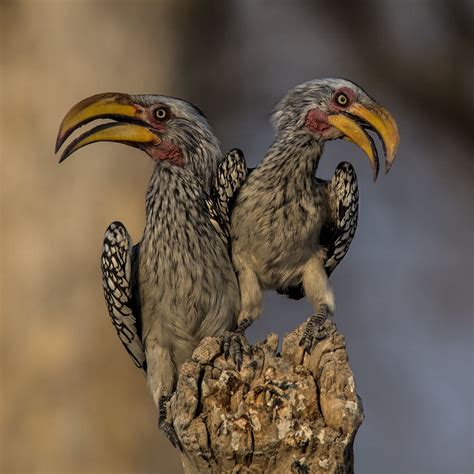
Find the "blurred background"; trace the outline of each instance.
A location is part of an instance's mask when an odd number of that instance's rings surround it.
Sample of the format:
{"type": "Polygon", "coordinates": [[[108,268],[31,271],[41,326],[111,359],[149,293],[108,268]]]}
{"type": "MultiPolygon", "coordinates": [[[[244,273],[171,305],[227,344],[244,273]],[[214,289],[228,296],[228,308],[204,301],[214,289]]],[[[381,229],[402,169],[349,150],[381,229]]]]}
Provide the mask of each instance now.
{"type": "MultiPolygon", "coordinates": [[[[121,219],[137,242],[144,226],[144,195],[153,164],[140,152],[117,144],[100,144],[85,148],[60,167],[53,151],[58,126],[68,109],[79,100],[98,92],[158,93],[186,98],[202,107],[225,148],[241,146],[251,166],[260,161],[273,138],[268,116],[278,100],[294,85],[317,77],[346,77],[358,83],[392,112],[399,124],[402,145],[391,173],[372,184],[369,163],[358,148],[341,140],[327,145],[318,175],[327,179],[339,161],[349,159],[358,170],[361,206],[359,228],[349,253],[332,278],[337,300],[335,320],[346,341],[366,417],[355,442],[356,471],[362,473],[471,473],[473,468],[472,190],[472,48],[473,2],[460,0],[214,1],[1,0],[1,179],[2,201],[1,236],[1,471],[30,473],[181,472],[177,454],[156,429],[156,413],[142,374],[135,368],[114,333],[103,301],[99,263],[103,231],[112,220],[121,219]]],[[[311,314],[309,303],[289,301],[273,293],[266,295],[264,315],[248,332],[253,341],[263,339],[269,331],[287,332],[311,314]]]]}

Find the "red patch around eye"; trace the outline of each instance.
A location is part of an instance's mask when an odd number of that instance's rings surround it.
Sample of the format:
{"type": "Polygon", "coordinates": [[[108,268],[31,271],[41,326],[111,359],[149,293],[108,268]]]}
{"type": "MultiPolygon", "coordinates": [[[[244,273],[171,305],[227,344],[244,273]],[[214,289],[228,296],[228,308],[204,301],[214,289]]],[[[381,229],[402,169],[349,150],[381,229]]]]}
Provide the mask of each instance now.
{"type": "Polygon", "coordinates": [[[337,90],[333,96],[333,99],[331,103],[330,108],[333,110],[342,110],[351,104],[356,100],[356,97],[354,93],[350,88],[346,87],[341,87],[341,88],[337,90]],[[348,102],[342,106],[336,102],[336,98],[342,93],[344,94],[348,97],[348,102]]]}
{"type": "Polygon", "coordinates": [[[327,114],[317,109],[311,109],[307,114],[305,120],[305,126],[310,130],[315,133],[321,133],[330,128],[330,126],[327,121],[327,114]]]}

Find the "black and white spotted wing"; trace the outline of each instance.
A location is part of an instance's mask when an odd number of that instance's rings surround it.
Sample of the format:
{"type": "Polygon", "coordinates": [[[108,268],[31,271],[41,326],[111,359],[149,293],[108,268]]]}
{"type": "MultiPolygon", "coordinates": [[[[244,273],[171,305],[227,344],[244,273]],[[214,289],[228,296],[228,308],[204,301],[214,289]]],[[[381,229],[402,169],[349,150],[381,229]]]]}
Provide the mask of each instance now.
{"type": "Polygon", "coordinates": [[[124,225],[119,222],[112,222],[105,232],[101,262],[104,294],[110,317],[121,341],[137,367],[147,370],[144,351],[140,338],[141,334],[140,313],[139,303],[136,296],[138,294],[137,277],[138,258],[139,246],[132,247],[132,241],[124,225]]]}
{"type": "Polygon", "coordinates": [[[242,151],[238,149],[232,149],[226,155],[219,165],[211,190],[209,207],[210,207],[211,218],[216,222],[221,229],[220,233],[225,237],[230,246],[230,218],[232,207],[238,192],[247,177],[248,173],[247,167],[244,155],[242,151]]]}
{"type": "Polygon", "coordinates": [[[328,277],[334,270],[347,253],[356,231],[358,219],[358,213],[359,197],[357,179],[355,171],[351,164],[347,162],[341,162],[337,167],[332,178],[326,185],[331,216],[327,226],[323,227],[320,240],[321,245],[325,246],[327,250],[327,257],[325,266],[328,277]]]}

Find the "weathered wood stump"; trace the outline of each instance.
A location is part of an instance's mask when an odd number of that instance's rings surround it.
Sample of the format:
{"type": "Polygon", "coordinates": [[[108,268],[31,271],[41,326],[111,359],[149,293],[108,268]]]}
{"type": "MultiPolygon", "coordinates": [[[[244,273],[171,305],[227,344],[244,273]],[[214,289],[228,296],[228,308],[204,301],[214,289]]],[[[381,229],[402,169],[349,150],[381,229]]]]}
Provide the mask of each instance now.
{"type": "Polygon", "coordinates": [[[238,372],[230,357],[227,361],[221,352],[220,341],[216,338],[205,338],[195,351],[191,360],[184,364],[181,370],[177,390],[170,403],[170,418],[183,445],[182,461],[185,473],[353,473],[353,440],[363,419],[362,403],[357,395],[352,371],[349,367],[344,338],[337,331],[334,323],[327,321],[324,325],[329,336],[314,345],[311,354],[304,354],[299,344],[304,324],[284,337],[281,354],[277,352],[278,336],[271,333],[264,342],[251,346],[251,354],[245,354],[242,368],[238,372]]]}

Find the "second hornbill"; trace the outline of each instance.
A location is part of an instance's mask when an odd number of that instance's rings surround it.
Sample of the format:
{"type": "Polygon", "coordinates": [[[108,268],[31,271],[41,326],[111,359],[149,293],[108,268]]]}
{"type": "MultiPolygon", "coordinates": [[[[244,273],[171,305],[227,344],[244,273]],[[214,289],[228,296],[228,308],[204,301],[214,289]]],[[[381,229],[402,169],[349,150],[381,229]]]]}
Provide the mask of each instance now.
{"type": "Polygon", "coordinates": [[[382,140],[386,157],[385,170],[389,170],[395,157],[399,139],[396,123],[390,114],[357,85],[345,79],[320,79],[301,84],[289,92],[281,101],[273,114],[276,136],[264,159],[250,175],[240,190],[232,212],[231,229],[233,260],[238,275],[241,292],[241,310],[239,316],[239,326],[242,331],[261,314],[262,306],[262,289],[273,289],[295,299],[307,296],[315,310],[305,329],[301,344],[309,352],[320,327],[328,315],[335,312],[334,296],[328,278],[348,250],[356,229],[358,210],[358,189],[355,171],[348,162],[339,163],[332,179],[328,181],[318,180],[315,176],[325,141],[344,137],[361,147],[369,159],[375,181],[379,168],[377,149],[366,129],[375,131],[382,140]]]}
{"type": "MultiPolygon", "coordinates": [[[[240,303],[238,283],[230,258],[228,202],[246,175],[245,161],[239,150],[232,150],[223,161],[219,143],[203,114],[194,106],[186,101],[159,95],[130,95],[118,93],[106,93],[87,98],[72,108],[61,124],[56,145],[56,152],[76,129],[96,119],[110,119],[114,122],[98,125],[72,141],[63,152],[60,162],[87,144],[103,141],[119,142],[141,149],[151,157],[155,164],[146,196],[146,223],[141,241],[134,246],[124,225],[115,221],[106,229],[101,260],[105,298],[112,321],[123,344],[137,366],[145,370],[149,386],[159,411],[159,426],[176,447],[181,445],[172,426],[166,419],[167,402],[175,388],[179,367],[189,358],[199,342],[206,336],[219,336],[235,329],[240,303]],[[212,187],[215,201],[210,197],[212,187]]],[[[242,349],[233,334],[222,337],[228,348],[242,349]]]]}

